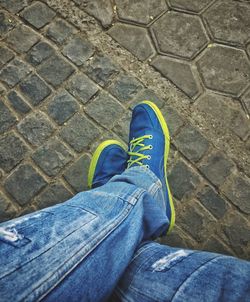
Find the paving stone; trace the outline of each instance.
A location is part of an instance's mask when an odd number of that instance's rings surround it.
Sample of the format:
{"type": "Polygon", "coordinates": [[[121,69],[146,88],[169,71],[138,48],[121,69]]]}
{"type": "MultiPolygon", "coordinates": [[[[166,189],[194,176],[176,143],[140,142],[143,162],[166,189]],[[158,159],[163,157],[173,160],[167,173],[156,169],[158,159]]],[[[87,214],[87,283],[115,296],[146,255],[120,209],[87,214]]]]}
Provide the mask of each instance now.
{"type": "Polygon", "coordinates": [[[243,50],[226,47],[224,46],[215,45],[207,49],[197,63],[205,86],[210,89],[215,90],[226,93],[236,96],[240,94],[240,93],[249,82],[250,78],[250,65],[248,61],[245,53],[243,50]]]}
{"type": "Polygon", "coordinates": [[[209,143],[207,139],[202,135],[194,127],[190,125],[187,125],[181,129],[180,133],[176,136],[175,140],[175,144],[179,150],[183,153],[185,157],[192,161],[197,162],[201,159],[208,150],[209,148],[209,143]]]}
{"type": "Polygon", "coordinates": [[[213,5],[205,12],[204,16],[208,24],[214,38],[220,41],[225,41],[230,43],[237,44],[244,46],[247,41],[249,41],[250,35],[249,36],[250,28],[250,10],[249,3],[245,3],[237,1],[219,1],[213,5]]]}
{"type": "Polygon", "coordinates": [[[37,29],[39,29],[46,25],[48,23],[55,17],[56,13],[45,4],[41,2],[35,2],[28,7],[23,11],[22,11],[21,15],[26,21],[32,25],[37,29]]]}
{"type": "Polygon", "coordinates": [[[197,186],[200,182],[200,179],[198,175],[188,166],[181,160],[179,160],[174,166],[168,177],[169,184],[172,192],[175,197],[180,200],[185,196],[189,195],[195,190],[197,186]]]}
{"type": "Polygon", "coordinates": [[[152,61],[151,65],[157,69],[161,74],[172,82],[180,89],[189,96],[193,97],[198,94],[199,90],[199,87],[195,79],[190,65],[187,63],[172,60],[171,58],[167,58],[166,56],[158,56],[152,61]]]}
{"type": "Polygon", "coordinates": [[[46,186],[46,182],[41,175],[36,172],[33,167],[27,164],[21,166],[12,173],[6,180],[4,184],[5,189],[12,195],[21,206],[26,204],[31,201],[31,200],[42,188],[46,186]]]}
{"type": "Polygon", "coordinates": [[[92,44],[85,39],[84,39],[80,37],[74,37],[65,45],[62,52],[66,56],[74,63],[78,66],[82,65],[82,64],[92,56],[94,52],[94,48],[92,44]]]}
{"type": "Polygon", "coordinates": [[[14,116],[5,104],[1,101],[0,102],[0,133],[2,133],[4,132],[14,125],[17,121],[16,117],[14,116]]]}
{"type": "Polygon", "coordinates": [[[87,63],[84,68],[85,73],[93,80],[100,85],[103,86],[108,83],[114,74],[118,73],[120,68],[116,65],[106,56],[99,54],[98,54],[86,62],[87,63]]]}
{"type": "Polygon", "coordinates": [[[20,81],[30,73],[30,69],[27,64],[23,62],[18,59],[14,59],[5,66],[0,72],[0,80],[5,83],[10,87],[13,87],[20,81]]]}
{"type": "Polygon", "coordinates": [[[244,212],[248,214],[250,214],[250,202],[249,204],[250,198],[250,179],[245,176],[235,175],[234,176],[232,180],[233,181],[227,182],[227,183],[223,188],[223,190],[225,194],[232,202],[234,204],[238,207],[244,212]]]}
{"type": "Polygon", "coordinates": [[[180,57],[190,59],[194,57],[197,53],[203,49],[208,42],[208,39],[205,33],[201,20],[196,16],[181,13],[172,11],[169,11],[159,18],[151,27],[152,32],[156,39],[159,50],[164,53],[169,54],[180,57]]]}
{"type": "Polygon", "coordinates": [[[76,33],[76,29],[71,25],[62,19],[58,19],[50,24],[49,24],[46,34],[49,38],[60,45],[64,43],[66,39],[72,35],[72,34],[76,33]]]}
{"type": "Polygon", "coordinates": [[[6,47],[2,46],[0,46],[0,68],[5,64],[8,62],[12,59],[13,59],[14,55],[14,54],[11,50],[6,47]]]}
{"type": "Polygon", "coordinates": [[[0,36],[2,37],[11,30],[15,27],[16,23],[12,16],[6,12],[4,11],[0,11],[0,36]]]}
{"type": "Polygon", "coordinates": [[[176,110],[169,106],[165,105],[161,110],[162,113],[167,123],[170,133],[171,137],[172,136],[178,131],[180,127],[184,125],[184,121],[182,117],[178,114],[176,110]]]}
{"type": "Polygon", "coordinates": [[[68,86],[67,84],[67,89],[71,94],[77,98],[84,104],[89,101],[90,98],[94,96],[97,92],[99,87],[84,74],[80,73],[73,76],[70,80],[68,86]]]}
{"type": "Polygon", "coordinates": [[[6,90],[5,86],[1,83],[0,84],[0,97],[4,96],[6,94],[6,90]]]}
{"type": "Polygon", "coordinates": [[[197,196],[201,203],[218,219],[222,218],[226,212],[228,208],[228,207],[224,199],[219,195],[211,188],[208,186],[207,186],[203,188],[201,192],[199,192],[197,196]]]}
{"type": "Polygon", "coordinates": [[[53,183],[46,188],[39,196],[37,199],[38,208],[41,209],[49,207],[65,201],[71,198],[72,197],[72,193],[60,182],[56,183],[53,183]]]}
{"type": "Polygon", "coordinates": [[[147,59],[154,53],[154,49],[152,44],[150,40],[148,32],[146,28],[142,28],[135,26],[127,24],[120,23],[116,23],[108,32],[109,35],[114,39],[121,45],[129,51],[140,60],[143,61],[147,59]]]}
{"type": "Polygon", "coordinates": [[[44,78],[47,82],[51,84],[52,86],[57,87],[63,83],[74,71],[74,68],[66,61],[60,57],[56,55],[52,55],[49,59],[40,65],[38,71],[39,75],[44,78]]]}
{"type": "Polygon", "coordinates": [[[43,81],[35,74],[33,74],[22,82],[21,82],[19,86],[21,91],[29,100],[32,105],[35,106],[39,105],[46,97],[50,95],[51,91],[51,90],[47,84],[43,81]]]}
{"type": "Polygon", "coordinates": [[[247,109],[249,113],[250,116],[250,87],[242,97],[242,99],[244,103],[245,104],[247,109]]]}
{"type": "Polygon", "coordinates": [[[132,115],[131,111],[127,111],[120,119],[119,117],[119,121],[118,121],[113,129],[116,134],[125,142],[128,143],[129,141],[129,129],[132,115]]]}
{"type": "Polygon", "coordinates": [[[219,253],[225,255],[231,255],[233,256],[231,251],[219,240],[213,236],[208,239],[208,240],[203,246],[203,250],[211,252],[219,253]]]}
{"type": "Polygon", "coordinates": [[[28,27],[24,25],[20,25],[11,31],[8,35],[6,39],[6,41],[10,46],[12,48],[16,51],[20,53],[26,52],[36,43],[37,43],[40,38],[39,35],[28,27]]]}
{"type": "Polygon", "coordinates": [[[107,128],[112,128],[112,125],[113,127],[115,121],[121,117],[124,112],[124,109],[112,96],[105,92],[101,92],[98,96],[87,105],[85,109],[86,113],[98,122],[98,123],[107,128]]]}
{"type": "Polygon", "coordinates": [[[100,130],[88,119],[84,116],[80,114],[76,113],[69,121],[66,126],[64,126],[60,133],[61,137],[77,152],[81,152],[88,149],[91,142],[97,138],[100,134],[100,130]]]}
{"type": "Polygon", "coordinates": [[[213,124],[220,128],[231,129],[232,132],[244,140],[248,134],[250,130],[250,126],[249,121],[243,111],[232,107],[229,105],[233,102],[231,98],[212,93],[207,93],[199,98],[199,99],[195,105],[198,109],[201,112],[209,118],[213,124]]]}
{"type": "Polygon", "coordinates": [[[139,93],[143,88],[143,86],[141,82],[140,82],[135,78],[126,74],[120,74],[108,89],[110,93],[114,95],[119,100],[123,103],[125,103],[132,100],[138,92],[139,93]]]}
{"type": "Polygon", "coordinates": [[[8,220],[12,218],[15,214],[15,210],[11,204],[4,195],[0,192],[0,222],[3,222],[8,220]]]}
{"type": "Polygon", "coordinates": [[[38,149],[36,151],[32,156],[32,158],[41,169],[49,176],[54,176],[58,174],[64,167],[66,164],[70,162],[73,158],[72,154],[69,151],[60,141],[54,138],[50,141],[45,144],[38,149]]]}
{"type": "Polygon", "coordinates": [[[31,145],[37,146],[41,145],[52,133],[54,131],[53,126],[52,124],[44,113],[40,112],[36,112],[28,115],[17,125],[18,130],[31,145]]]}
{"type": "Polygon", "coordinates": [[[159,108],[162,108],[164,104],[164,102],[162,98],[159,98],[159,97],[155,92],[150,89],[147,88],[140,91],[139,92],[134,98],[134,99],[131,104],[130,107],[132,110],[139,102],[147,100],[154,102],[159,108]]]}
{"type": "Polygon", "coordinates": [[[54,49],[47,43],[42,41],[40,42],[31,48],[26,57],[26,60],[31,64],[35,66],[39,65],[41,63],[48,58],[53,54],[54,54],[54,49]]]}
{"type": "Polygon", "coordinates": [[[179,224],[182,228],[184,230],[190,234],[193,238],[199,242],[203,242],[207,237],[208,230],[215,225],[216,221],[213,217],[203,210],[203,209],[199,203],[196,200],[191,203],[187,204],[187,206],[183,209],[179,215],[180,216],[179,223],[179,224]]]}
{"type": "Polygon", "coordinates": [[[189,247],[187,244],[185,239],[183,235],[177,226],[177,228],[176,229],[176,224],[174,228],[171,232],[171,233],[166,236],[160,238],[160,243],[166,245],[172,246],[173,247],[190,248],[190,239],[189,242],[189,247]]]}
{"type": "Polygon", "coordinates": [[[110,26],[113,20],[113,7],[110,1],[111,0],[94,0],[90,1],[80,0],[72,0],[77,4],[81,6],[87,13],[93,16],[99,21],[100,21],[103,27],[107,27],[110,26]]]}
{"type": "Polygon", "coordinates": [[[10,132],[5,135],[0,137],[0,168],[1,168],[6,172],[8,172],[14,168],[20,161],[24,159],[28,150],[27,148],[21,140],[12,132],[10,132]]]}
{"type": "Polygon", "coordinates": [[[223,184],[228,176],[229,176],[234,166],[234,164],[225,157],[222,152],[218,151],[216,151],[211,154],[201,164],[199,168],[202,172],[211,182],[217,186],[219,186],[223,184]]]}
{"type": "Polygon", "coordinates": [[[80,192],[88,189],[87,184],[87,172],[89,168],[90,162],[90,158],[88,155],[84,154],[75,162],[69,167],[63,175],[66,180],[73,188],[76,192],[80,192]]]}
{"type": "Polygon", "coordinates": [[[120,0],[116,0],[117,11],[119,18],[129,21],[131,21],[145,25],[149,23],[165,10],[167,9],[166,1],[162,0],[148,0],[140,1],[120,0]]]}
{"type": "Polygon", "coordinates": [[[52,99],[48,105],[48,114],[60,125],[61,125],[67,121],[72,115],[80,109],[80,107],[78,103],[67,91],[63,90],[52,99]]]}
{"type": "Polygon", "coordinates": [[[27,0],[0,0],[0,6],[8,10],[13,13],[16,13],[23,9],[26,5],[27,7],[27,0]]]}
{"type": "Polygon", "coordinates": [[[185,0],[169,0],[171,7],[194,12],[198,13],[208,5],[211,1],[209,0],[201,0],[203,1],[197,0],[191,0],[193,1],[185,0]]]}
{"type": "Polygon", "coordinates": [[[27,113],[31,110],[30,106],[18,95],[16,91],[10,91],[8,94],[8,98],[9,102],[15,111],[20,114],[23,115],[27,113]]]}

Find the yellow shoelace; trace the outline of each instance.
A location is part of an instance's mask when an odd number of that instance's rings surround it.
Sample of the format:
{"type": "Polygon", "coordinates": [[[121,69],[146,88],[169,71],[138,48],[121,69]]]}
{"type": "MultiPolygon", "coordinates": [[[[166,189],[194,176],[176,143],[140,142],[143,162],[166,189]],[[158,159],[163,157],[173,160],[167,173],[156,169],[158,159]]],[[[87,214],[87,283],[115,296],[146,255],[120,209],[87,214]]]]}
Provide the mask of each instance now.
{"type": "Polygon", "coordinates": [[[137,164],[138,165],[143,166],[143,164],[141,161],[144,159],[150,159],[150,156],[148,155],[142,154],[139,152],[152,149],[152,145],[146,145],[142,142],[146,139],[152,139],[152,135],[145,135],[140,137],[132,139],[130,142],[130,148],[128,154],[130,157],[128,161],[128,168],[130,168],[133,164],[137,164]],[[138,149],[137,152],[134,152],[134,150],[137,146],[142,147],[138,149]],[[135,159],[131,159],[134,157],[136,157],[135,159]]]}

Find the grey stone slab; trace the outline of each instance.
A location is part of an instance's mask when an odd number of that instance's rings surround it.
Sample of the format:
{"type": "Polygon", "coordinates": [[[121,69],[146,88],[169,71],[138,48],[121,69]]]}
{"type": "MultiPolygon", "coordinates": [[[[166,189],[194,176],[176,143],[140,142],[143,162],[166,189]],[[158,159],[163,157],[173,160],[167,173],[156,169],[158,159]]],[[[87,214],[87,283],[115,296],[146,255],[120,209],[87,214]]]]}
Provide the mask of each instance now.
{"type": "Polygon", "coordinates": [[[97,97],[88,104],[85,109],[86,113],[103,126],[109,129],[114,125],[115,121],[119,119],[122,115],[124,113],[124,109],[112,96],[105,92],[100,92],[97,97]]]}
{"type": "Polygon", "coordinates": [[[98,90],[98,86],[84,74],[80,73],[73,76],[70,80],[67,86],[67,90],[74,96],[77,98],[84,104],[89,101],[90,98],[94,96],[97,92],[98,90]]]}
{"type": "Polygon", "coordinates": [[[205,86],[210,89],[230,94],[234,96],[239,95],[242,90],[249,84],[250,76],[250,65],[245,53],[243,50],[231,48],[219,45],[215,45],[207,49],[204,53],[202,57],[198,60],[197,64],[205,86]]]}
{"type": "Polygon", "coordinates": [[[76,113],[80,108],[79,104],[78,103],[75,98],[70,95],[67,91],[63,90],[54,97],[53,98],[49,103],[47,109],[49,115],[60,125],[64,123],[76,113]]]}
{"type": "Polygon", "coordinates": [[[190,59],[194,57],[199,51],[203,49],[208,42],[208,39],[205,33],[201,20],[196,16],[181,13],[172,11],[168,11],[168,12],[161,16],[151,27],[152,32],[155,37],[156,42],[158,47],[161,52],[184,58],[190,59]]]}
{"type": "Polygon", "coordinates": [[[4,66],[0,72],[0,80],[5,83],[10,87],[13,87],[25,77],[29,74],[31,70],[27,64],[23,62],[18,59],[15,59],[11,61],[5,66],[4,66]]]}
{"type": "Polygon", "coordinates": [[[19,84],[19,87],[23,95],[27,97],[32,105],[35,106],[39,105],[46,97],[50,95],[51,91],[51,90],[48,85],[35,74],[33,74],[19,84]]]}
{"type": "Polygon", "coordinates": [[[140,81],[133,77],[129,75],[125,74],[121,74],[113,81],[112,86],[108,87],[109,92],[115,96],[119,100],[123,103],[125,103],[132,100],[135,96],[138,93],[144,88],[142,83],[140,81]]]}
{"type": "Polygon", "coordinates": [[[53,54],[54,54],[54,49],[47,43],[43,41],[41,41],[30,49],[26,56],[26,60],[31,64],[35,66],[39,65],[41,63],[48,58],[53,54]]]}
{"type": "Polygon", "coordinates": [[[223,153],[219,151],[216,151],[211,154],[202,162],[199,168],[202,172],[211,182],[217,186],[218,186],[222,185],[230,174],[234,165],[231,161],[227,159],[223,153]]]}
{"type": "Polygon", "coordinates": [[[85,190],[88,188],[87,185],[87,172],[89,168],[90,162],[90,158],[88,155],[84,154],[75,162],[67,169],[63,175],[67,182],[73,187],[76,192],[80,192],[85,190]]]}
{"type": "Polygon", "coordinates": [[[121,0],[116,0],[116,6],[118,15],[120,19],[124,19],[125,20],[134,22],[145,25],[149,23],[154,19],[160,14],[166,10],[167,10],[167,6],[165,1],[163,0],[147,0],[141,1],[121,0]]]}
{"type": "Polygon", "coordinates": [[[198,175],[188,166],[181,160],[179,160],[174,166],[168,177],[169,184],[172,192],[175,197],[180,200],[185,196],[187,196],[191,194],[196,188],[200,182],[200,179],[198,175]]]}
{"type": "Polygon", "coordinates": [[[39,196],[37,199],[38,208],[41,209],[49,207],[65,201],[71,198],[73,194],[60,182],[56,182],[58,183],[53,183],[48,186],[39,196]]]}
{"type": "Polygon", "coordinates": [[[73,159],[73,156],[65,146],[57,139],[53,138],[54,139],[50,141],[45,144],[36,150],[36,151],[32,156],[32,158],[41,169],[49,176],[54,176],[58,174],[64,167],[67,164],[73,159]]]}
{"type": "Polygon", "coordinates": [[[43,27],[48,23],[55,17],[56,13],[50,8],[45,4],[41,2],[35,2],[22,11],[21,15],[25,20],[36,28],[39,29],[43,27]]]}
{"type": "Polygon", "coordinates": [[[129,141],[129,129],[132,115],[131,111],[127,111],[119,120],[116,124],[113,129],[116,134],[125,142],[128,143],[129,141]]]}
{"type": "Polygon", "coordinates": [[[106,85],[112,78],[113,75],[119,72],[120,68],[115,64],[114,64],[110,58],[101,54],[96,54],[95,56],[86,62],[87,63],[84,67],[84,70],[87,75],[93,80],[97,83],[102,86],[106,85]]]}
{"type": "Polygon", "coordinates": [[[0,36],[2,37],[15,27],[16,23],[12,16],[5,11],[0,11],[0,36]]]}
{"type": "Polygon", "coordinates": [[[4,132],[13,126],[17,121],[16,117],[12,114],[8,107],[1,101],[0,102],[0,133],[2,133],[4,132]]]}
{"type": "Polygon", "coordinates": [[[204,155],[208,150],[209,148],[209,143],[207,139],[194,127],[190,125],[186,125],[186,126],[181,129],[181,130],[175,138],[175,144],[179,150],[183,153],[185,157],[194,162],[198,162],[204,155]]]}
{"type": "Polygon", "coordinates": [[[191,0],[193,1],[185,0],[169,0],[171,7],[179,9],[193,12],[198,13],[202,10],[209,4],[211,3],[211,0],[191,0]]]}
{"type": "Polygon", "coordinates": [[[23,100],[17,92],[12,90],[8,94],[8,98],[9,102],[16,112],[22,115],[26,114],[27,113],[31,110],[30,106],[23,100]]]}
{"type": "Polygon", "coordinates": [[[28,51],[33,45],[39,41],[40,37],[38,34],[27,26],[23,25],[20,25],[11,31],[6,38],[6,41],[10,46],[12,48],[16,51],[20,53],[23,53],[28,51]]]}
{"type": "Polygon", "coordinates": [[[243,101],[250,115],[250,87],[244,94],[242,97],[242,101],[243,101]]]}
{"type": "Polygon", "coordinates": [[[73,38],[64,46],[62,53],[66,56],[74,63],[78,66],[80,66],[93,55],[94,51],[94,47],[93,46],[90,42],[85,39],[77,36],[73,38]]]}
{"type": "Polygon", "coordinates": [[[62,19],[58,19],[56,20],[50,24],[49,24],[48,28],[46,32],[47,37],[48,37],[55,42],[61,45],[62,44],[73,34],[76,32],[76,29],[71,25],[69,23],[62,19]]]}
{"type": "Polygon", "coordinates": [[[146,100],[154,102],[159,108],[162,108],[164,104],[164,100],[157,95],[153,90],[147,88],[140,91],[139,92],[134,98],[134,99],[130,105],[131,110],[132,109],[139,103],[146,100]]]}
{"type": "Polygon", "coordinates": [[[199,86],[197,82],[194,77],[192,69],[190,64],[184,62],[172,60],[172,59],[165,56],[157,56],[151,63],[152,66],[158,70],[161,74],[172,82],[180,89],[189,96],[193,97],[198,94],[199,90],[199,86]]]}
{"type": "Polygon", "coordinates": [[[7,172],[11,171],[18,163],[24,159],[26,155],[28,150],[26,146],[24,144],[14,133],[15,132],[10,132],[5,135],[0,137],[0,168],[7,172]]]}
{"type": "Polygon", "coordinates": [[[1,193],[0,194],[0,222],[3,222],[11,219],[16,213],[15,209],[13,207],[10,202],[11,201],[8,201],[6,197],[1,193]]]}
{"type": "Polygon", "coordinates": [[[64,126],[62,130],[60,132],[61,137],[77,152],[81,152],[88,149],[90,144],[100,135],[100,131],[91,121],[81,114],[76,113],[71,119],[70,119],[66,126],[64,126]]]}
{"type": "Polygon", "coordinates": [[[16,13],[23,9],[26,5],[27,7],[28,1],[26,0],[0,0],[0,6],[8,10],[13,13],[16,13]]]}
{"type": "Polygon", "coordinates": [[[11,50],[6,47],[2,46],[0,46],[0,68],[5,64],[8,62],[12,59],[13,59],[14,55],[14,54],[11,50]]]}
{"type": "Polygon", "coordinates": [[[228,208],[228,206],[225,200],[216,192],[211,188],[207,186],[203,188],[201,192],[199,192],[197,196],[201,203],[218,219],[222,218],[225,214],[228,208]]]}
{"type": "Polygon", "coordinates": [[[213,236],[212,237],[211,236],[205,244],[204,244],[202,249],[206,251],[218,253],[225,255],[229,255],[233,256],[232,252],[218,239],[213,236]]]}
{"type": "Polygon", "coordinates": [[[150,39],[149,36],[147,29],[138,27],[133,25],[126,24],[120,23],[116,23],[108,32],[109,35],[114,39],[121,45],[124,47],[140,60],[143,61],[145,60],[154,53],[154,49],[150,39]]]}
{"type": "Polygon", "coordinates": [[[161,110],[167,124],[171,136],[175,135],[175,134],[180,128],[180,127],[184,125],[184,119],[178,114],[176,110],[171,107],[172,106],[165,105],[161,110]]]}
{"type": "Polygon", "coordinates": [[[220,41],[224,41],[229,43],[238,44],[244,46],[249,40],[250,36],[249,31],[250,33],[250,10],[249,3],[245,3],[238,1],[219,1],[211,6],[204,14],[205,19],[208,24],[214,38],[220,41]]]}
{"type": "Polygon", "coordinates": [[[26,116],[17,126],[18,130],[29,143],[35,146],[39,146],[40,145],[45,141],[47,140],[54,130],[53,126],[52,124],[44,113],[40,112],[35,112],[26,116]]]}
{"type": "Polygon", "coordinates": [[[31,200],[42,188],[46,186],[46,182],[40,174],[36,172],[34,168],[28,164],[24,164],[26,165],[22,165],[9,176],[5,181],[4,186],[8,193],[12,195],[15,199],[21,206],[26,204],[31,201],[31,200]]]}
{"type": "Polygon", "coordinates": [[[41,64],[38,69],[38,74],[54,87],[58,87],[60,85],[74,72],[74,68],[66,61],[59,56],[57,55],[52,55],[49,59],[41,64]]]}
{"type": "Polygon", "coordinates": [[[250,198],[250,180],[247,176],[234,175],[232,181],[227,182],[227,183],[223,188],[223,190],[226,196],[230,199],[232,203],[238,207],[244,212],[247,214],[250,214],[250,202],[249,204],[250,198]]]}

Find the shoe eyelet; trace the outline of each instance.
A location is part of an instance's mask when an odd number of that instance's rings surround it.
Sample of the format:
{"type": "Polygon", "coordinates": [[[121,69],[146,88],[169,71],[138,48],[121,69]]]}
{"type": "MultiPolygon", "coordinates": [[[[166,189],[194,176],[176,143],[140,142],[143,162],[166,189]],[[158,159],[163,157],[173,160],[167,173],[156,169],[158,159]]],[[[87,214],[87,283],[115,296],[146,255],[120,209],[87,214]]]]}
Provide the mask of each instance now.
{"type": "Polygon", "coordinates": [[[145,165],[146,168],[149,169],[149,165],[145,165]]]}
{"type": "Polygon", "coordinates": [[[149,149],[152,150],[153,148],[153,146],[151,145],[149,145],[149,149]]]}
{"type": "Polygon", "coordinates": [[[153,139],[153,135],[151,135],[150,134],[149,139],[153,139]]]}
{"type": "Polygon", "coordinates": [[[150,154],[149,156],[148,154],[147,159],[150,160],[151,158],[150,154]]]}

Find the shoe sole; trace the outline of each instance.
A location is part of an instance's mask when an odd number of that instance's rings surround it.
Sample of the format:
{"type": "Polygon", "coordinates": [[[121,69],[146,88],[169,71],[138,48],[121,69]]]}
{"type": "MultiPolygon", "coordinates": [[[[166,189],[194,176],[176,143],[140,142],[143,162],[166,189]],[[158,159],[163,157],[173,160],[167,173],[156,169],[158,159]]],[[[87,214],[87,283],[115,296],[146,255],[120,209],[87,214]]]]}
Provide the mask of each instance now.
{"type": "Polygon", "coordinates": [[[91,160],[89,169],[88,174],[88,186],[90,189],[92,188],[93,180],[97,164],[101,154],[105,148],[106,148],[111,145],[115,145],[119,146],[126,152],[127,150],[126,145],[116,140],[106,140],[99,145],[95,151],[91,160]]]}
{"type": "Polygon", "coordinates": [[[167,162],[170,146],[170,136],[168,127],[166,122],[160,110],[155,104],[150,101],[144,101],[138,104],[138,105],[142,104],[146,104],[147,105],[153,110],[157,117],[159,121],[163,131],[165,139],[165,143],[164,162],[164,171],[165,175],[166,185],[168,192],[171,212],[170,225],[167,232],[168,235],[170,233],[175,223],[175,210],[172,195],[169,186],[167,178],[167,162]]]}

